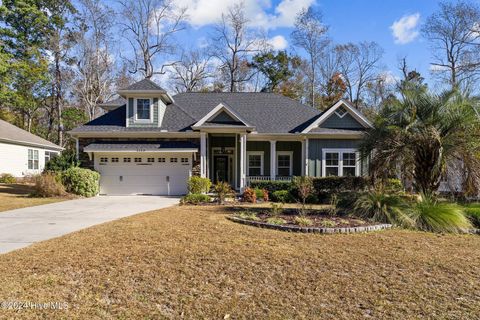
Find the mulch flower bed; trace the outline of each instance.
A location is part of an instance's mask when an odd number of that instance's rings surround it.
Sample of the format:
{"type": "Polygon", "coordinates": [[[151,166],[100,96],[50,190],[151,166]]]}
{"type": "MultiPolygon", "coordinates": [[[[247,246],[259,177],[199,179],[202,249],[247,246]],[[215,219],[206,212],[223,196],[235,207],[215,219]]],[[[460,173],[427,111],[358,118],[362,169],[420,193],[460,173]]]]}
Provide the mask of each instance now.
{"type": "Polygon", "coordinates": [[[355,217],[341,216],[336,216],[330,215],[322,211],[318,211],[304,215],[300,215],[295,211],[274,215],[270,212],[260,211],[262,212],[242,211],[232,216],[229,216],[228,219],[239,223],[265,228],[287,231],[317,233],[353,233],[374,231],[392,228],[391,224],[383,224],[375,222],[367,221],[355,217]]]}

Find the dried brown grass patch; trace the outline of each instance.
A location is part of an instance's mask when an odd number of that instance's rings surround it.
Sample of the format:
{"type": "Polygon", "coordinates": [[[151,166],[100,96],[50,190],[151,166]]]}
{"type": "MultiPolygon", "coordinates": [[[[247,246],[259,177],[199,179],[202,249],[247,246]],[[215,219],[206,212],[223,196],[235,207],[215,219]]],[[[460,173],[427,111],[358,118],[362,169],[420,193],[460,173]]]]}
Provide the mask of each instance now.
{"type": "Polygon", "coordinates": [[[0,300],[65,301],[69,303],[68,311],[48,311],[28,310],[17,314],[30,318],[54,317],[59,318],[117,319],[198,318],[219,319],[228,314],[234,319],[242,318],[257,319],[316,318],[320,319],[393,318],[397,319],[424,318],[475,319],[480,309],[480,295],[478,288],[480,269],[480,237],[468,235],[436,235],[427,233],[395,230],[367,234],[337,235],[295,234],[240,225],[225,219],[225,208],[181,206],[139,215],[94,227],[0,256],[0,300]]]}

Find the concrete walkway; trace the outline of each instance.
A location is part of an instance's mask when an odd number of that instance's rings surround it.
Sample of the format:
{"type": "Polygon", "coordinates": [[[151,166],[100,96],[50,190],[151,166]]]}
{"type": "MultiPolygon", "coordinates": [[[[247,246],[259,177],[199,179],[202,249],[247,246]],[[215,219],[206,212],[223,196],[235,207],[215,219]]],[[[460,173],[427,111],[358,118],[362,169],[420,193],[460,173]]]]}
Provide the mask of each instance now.
{"type": "Polygon", "coordinates": [[[178,204],[180,198],[172,197],[150,196],[99,196],[94,198],[73,200],[25,208],[0,212],[0,254],[28,246],[33,243],[53,238],[95,225],[143,212],[164,208],[178,204]]]}

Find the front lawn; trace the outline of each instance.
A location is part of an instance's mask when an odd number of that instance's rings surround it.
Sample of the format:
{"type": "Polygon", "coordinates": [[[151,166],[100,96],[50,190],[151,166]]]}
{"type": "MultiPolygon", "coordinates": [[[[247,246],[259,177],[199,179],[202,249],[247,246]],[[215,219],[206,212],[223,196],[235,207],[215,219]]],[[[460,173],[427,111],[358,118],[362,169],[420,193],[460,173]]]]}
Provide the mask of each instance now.
{"type": "Polygon", "coordinates": [[[33,191],[33,187],[31,185],[21,184],[0,184],[0,212],[15,209],[45,204],[67,200],[64,198],[44,198],[30,197],[30,195],[33,191]]]}
{"type": "MultiPolygon", "coordinates": [[[[215,206],[182,206],[152,212],[97,226],[0,256],[0,301],[68,302],[68,310],[24,310],[14,315],[19,317],[137,319],[180,318],[236,319],[243,318],[257,319],[322,318],[328,319],[383,318],[405,319],[416,318],[476,319],[480,308],[480,263],[480,235],[443,235],[420,232],[393,230],[365,234],[327,235],[291,233],[240,225],[224,218],[229,209],[215,206]]],[[[5,317],[13,315],[12,311],[0,310],[5,317]]]]}

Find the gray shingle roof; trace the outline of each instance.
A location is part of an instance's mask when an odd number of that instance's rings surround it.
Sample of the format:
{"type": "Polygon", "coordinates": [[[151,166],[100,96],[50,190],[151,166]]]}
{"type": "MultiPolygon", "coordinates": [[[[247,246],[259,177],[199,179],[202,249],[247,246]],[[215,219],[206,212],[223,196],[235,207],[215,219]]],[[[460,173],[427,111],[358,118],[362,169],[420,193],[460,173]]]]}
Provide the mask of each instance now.
{"type": "Polygon", "coordinates": [[[178,141],[155,142],[137,141],[117,141],[119,142],[99,143],[93,143],[85,147],[84,151],[88,152],[101,151],[119,152],[126,151],[134,151],[138,150],[147,151],[161,151],[167,149],[198,149],[198,145],[192,142],[178,141]]]}
{"type": "Polygon", "coordinates": [[[134,127],[125,127],[125,106],[120,107],[82,126],[76,128],[71,132],[92,132],[99,131],[103,132],[130,131],[157,131],[166,130],[170,132],[191,130],[191,126],[206,115],[220,103],[224,103],[260,133],[294,133],[302,130],[322,114],[317,110],[284,96],[272,93],[180,93],[173,97],[175,102],[167,106],[161,127],[144,127],[140,128],[134,127]]]}
{"type": "Polygon", "coordinates": [[[161,87],[149,79],[144,79],[140,81],[132,84],[120,90],[126,90],[131,91],[135,90],[142,91],[162,91],[165,93],[167,92],[161,87]]]}
{"type": "Polygon", "coordinates": [[[250,124],[255,127],[257,132],[262,133],[291,133],[299,131],[314,117],[320,115],[319,111],[287,97],[273,93],[181,93],[174,96],[175,103],[197,121],[199,120],[215,107],[222,102],[226,104],[242,118],[250,124]]]}
{"type": "Polygon", "coordinates": [[[29,145],[57,150],[62,150],[63,148],[51,142],[26,131],[7,122],[3,120],[0,120],[0,141],[10,142],[14,144],[29,145]]]}

